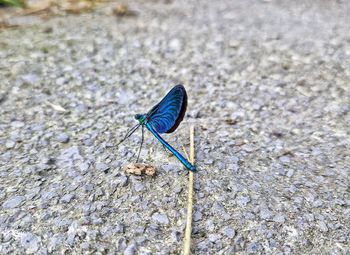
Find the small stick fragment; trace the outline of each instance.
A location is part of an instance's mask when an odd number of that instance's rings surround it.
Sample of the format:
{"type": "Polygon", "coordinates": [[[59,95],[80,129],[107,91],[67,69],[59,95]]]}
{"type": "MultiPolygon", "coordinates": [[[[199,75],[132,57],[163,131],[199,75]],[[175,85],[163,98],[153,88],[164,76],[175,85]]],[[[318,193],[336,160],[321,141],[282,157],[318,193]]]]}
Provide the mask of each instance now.
{"type": "Polygon", "coordinates": [[[54,110],[61,112],[66,112],[66,109],[59,105],[54,104],[49,102],[46,103],[51,106],[54,110]]]}
{"type": "Polygon", "coordinates": [[[182,144],[182,148],[185,155],[187,159],[188,161],[189,159],[189,157],[187,152],[184,146],[182,144]]]}
{"type": "MultiPolygon", "coordinates": [[[[186,226],[184,242],[184,255],[190,255],[191,253],[191,241],[192,225],[193,205],[193,193],[194,179],[194,175],[192,171],[189,171],[189,179],[188,194],[188,198],[187,215],[186,226]]],[[[194,138],[194,126],[191,126],[190,131],[190,159],[186,154],[188,161],[189,159],[190,163],[194,165],[195,161],[195,157],[194,138]]]]}

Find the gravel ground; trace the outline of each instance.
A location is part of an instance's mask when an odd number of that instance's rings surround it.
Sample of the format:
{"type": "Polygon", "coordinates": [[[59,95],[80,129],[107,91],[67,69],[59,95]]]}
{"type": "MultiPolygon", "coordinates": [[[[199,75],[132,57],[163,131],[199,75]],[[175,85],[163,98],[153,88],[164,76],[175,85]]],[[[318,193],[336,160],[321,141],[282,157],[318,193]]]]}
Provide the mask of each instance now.
{"type": "Polygon", "coordinates": [[[117,149],[115,145],[135,122],[132,115],[148,111],[173,85],[182,82],[188,90],[189,106],[185,120],[175,133],[164,137],[177,148],[189,142],[189,127],[192,122],[196,127],[197,166],[193,242],[193,254],[349,254],[350,218],[349,175],[350,75],[350,4],[345,1],[236,1],[128,1],[129,6],[138,15],[118,18],[110,14],[112,5],[102,7],[94,12],[77,16],[58,17],[32,27],[7,30],[0,32],[0,254],[24,253],[47,254],[180,254],[185,226],[187,175],[181,164],[167,153],[149,133],[146,137],[146,146],[141,155],[142,160],[157,166],[160,173],[155,177],[129,177],[120,168],[136,150],[141,138],[139,131],[117,149]]]}

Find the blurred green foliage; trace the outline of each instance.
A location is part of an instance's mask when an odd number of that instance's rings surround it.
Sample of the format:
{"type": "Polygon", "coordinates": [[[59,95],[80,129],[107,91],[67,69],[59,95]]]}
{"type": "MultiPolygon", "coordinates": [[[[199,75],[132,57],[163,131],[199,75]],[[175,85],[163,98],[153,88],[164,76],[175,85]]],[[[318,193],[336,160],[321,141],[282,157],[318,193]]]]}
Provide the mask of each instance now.
{"type": "Polygon", "coordinates": [[[3,5],[11,6],[22,7],[26,7],[26,4],[24,0],[0,0],[0,6],[3,5]]]}

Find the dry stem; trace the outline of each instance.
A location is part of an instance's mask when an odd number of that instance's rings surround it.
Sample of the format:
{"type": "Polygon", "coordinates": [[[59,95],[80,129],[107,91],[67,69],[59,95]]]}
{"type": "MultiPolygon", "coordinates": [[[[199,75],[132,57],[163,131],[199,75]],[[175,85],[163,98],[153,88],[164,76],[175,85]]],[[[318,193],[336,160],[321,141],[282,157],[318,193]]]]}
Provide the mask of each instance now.
{"type": "MultiPolygon", "coordinates": [[[[188,255],[191,254],[191,240],[192,226],[193,204],[193,193],[194,179],[194,175],[192,171],[189,171],[189,179],[188,194],[188,198],[187,215],[186,226],[184,242],[184,255],[188,255]]],[[[188,160],[190,161],[190,163],[194,165],[195,161],[195,157],[194,138],[194,126],[190,126],[190,160],[188,157],[186,150],[184,150],[188,160]]]]}

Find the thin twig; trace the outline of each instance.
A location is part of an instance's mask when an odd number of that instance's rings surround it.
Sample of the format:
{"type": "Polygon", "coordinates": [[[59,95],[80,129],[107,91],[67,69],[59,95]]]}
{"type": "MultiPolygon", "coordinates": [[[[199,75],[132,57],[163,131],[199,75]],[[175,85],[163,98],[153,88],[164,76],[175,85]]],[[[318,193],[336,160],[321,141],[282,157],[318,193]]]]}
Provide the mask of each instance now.
{"type": "Polygon", "coordinates": [[[59,112],[66,112],[66,109],[61,106],[57,104],[54,104],[50,102],[48,102],[46,103],[50,106],[55,110],[59,112]]]}
{"type": "MultiPolygon", "coordinates": [[[[193,191],[194,179],[194,175],[192,171],[189,171],[189,177],[188,196],[187,217],[184,244],[184,255],[190,255],[191,253],[191,241],[192,225],[193,205],[193,191]]],[[[194,165],[195,161],[195,155],[194,157],[195,152],[194,143],[194,126],[190,126],[190,160],[186,152],[187,157],[190,162],[190,163],[194,165]]]]}
{"type": "Polygon", "coordinates": [[[182,145],[182,148],[185,155],[187,159],[187,160],[191,160],[190,159],[185,147],[182,145]]]}

